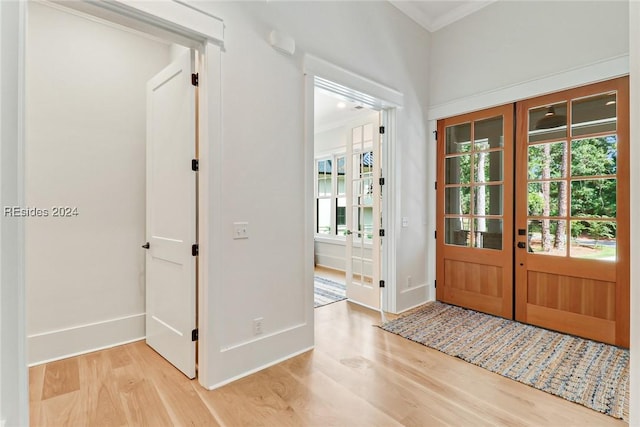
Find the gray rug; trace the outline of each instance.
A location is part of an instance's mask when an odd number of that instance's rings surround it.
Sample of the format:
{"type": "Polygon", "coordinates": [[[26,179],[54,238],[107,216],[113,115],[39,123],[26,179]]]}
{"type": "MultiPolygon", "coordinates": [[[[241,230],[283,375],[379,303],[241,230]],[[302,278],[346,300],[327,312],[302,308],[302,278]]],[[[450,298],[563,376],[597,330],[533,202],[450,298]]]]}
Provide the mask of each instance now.
{"type": "Polygon", "coordinates": [[[314,306],[315,308],[330,304],[338,301],[346,299],[346,285],[323,277],[315,276],[314,279],[314,306]]]}
{"type": "Polygon", "coordinates": [[[382,325],[383,329],[520,382],[619,419],[628,421],[629,367],[629,350],[572,336],[438,302],[431,302],[411,311],[405,315],[382,325]]]}

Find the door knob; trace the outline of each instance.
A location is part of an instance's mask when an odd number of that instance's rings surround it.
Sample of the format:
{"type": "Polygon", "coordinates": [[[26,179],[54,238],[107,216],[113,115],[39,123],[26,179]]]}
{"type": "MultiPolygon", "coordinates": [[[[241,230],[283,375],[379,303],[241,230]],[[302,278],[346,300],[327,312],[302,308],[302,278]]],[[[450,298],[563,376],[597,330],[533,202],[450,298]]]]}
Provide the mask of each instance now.
{"type": "Polygon", "coordinates": [[[345,235],[349,235],[353,234],[351,230],[345,230],[345,235]]]}
{"type": "Polygon", "coordinates": [[[524,242],[518,242],[517,245],[517,247],[522,249],[526,248],[526,243],[524,242]]]}
{"type": "Polygon", "coordinates": [[[149,249],[150,248],[150,244],[151,243],[147,242],[145,244],[141,246],[141,247],[145,249],[149,249]]]}

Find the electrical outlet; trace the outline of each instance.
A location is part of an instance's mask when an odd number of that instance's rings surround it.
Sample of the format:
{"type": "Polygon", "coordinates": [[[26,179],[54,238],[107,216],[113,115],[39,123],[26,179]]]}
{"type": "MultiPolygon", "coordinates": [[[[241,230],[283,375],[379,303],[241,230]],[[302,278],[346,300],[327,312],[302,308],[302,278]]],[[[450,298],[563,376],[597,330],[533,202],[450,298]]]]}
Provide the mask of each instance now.
{"type": "Polygon", "coordinates": [[[253,329],[254,335],[261,335],[263,332],[263,320],[265,320],[261,317],[253,320],[253,329]]]}
{"type": "Polygon", "coordinates": [[[248,231],[248,223],[246,222],[234,222],[233,225],[233,239],[247,239],[249,238],[248,231]]]}

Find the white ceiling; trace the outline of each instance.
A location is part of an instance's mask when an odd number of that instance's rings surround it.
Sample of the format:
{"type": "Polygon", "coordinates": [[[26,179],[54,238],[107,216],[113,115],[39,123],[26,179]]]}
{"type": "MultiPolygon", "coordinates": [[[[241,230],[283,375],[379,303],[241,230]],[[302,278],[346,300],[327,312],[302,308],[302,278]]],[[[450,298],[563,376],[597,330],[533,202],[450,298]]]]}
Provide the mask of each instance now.
{"type": "Polygon", "coordinates": [[[365,107],[359,108],[361,105],[338,97],[338,95],[331,94],[321,89],[316,88],[314,96],[314,131],[320,132],[343,125],[348,122],[371,115],[374,111],[365,107]],[[345,105],[341,108],[337,104],[345,105]]]}
{"type": "Polygon", "coordinates": [[[494,2],[496,0],[448,1],[439,1],[425,0],[419,1],[389,0],[390,3],[408,16],[417,23],[430,32],[436,31],[448,25],[473,13],[494,2]]]}

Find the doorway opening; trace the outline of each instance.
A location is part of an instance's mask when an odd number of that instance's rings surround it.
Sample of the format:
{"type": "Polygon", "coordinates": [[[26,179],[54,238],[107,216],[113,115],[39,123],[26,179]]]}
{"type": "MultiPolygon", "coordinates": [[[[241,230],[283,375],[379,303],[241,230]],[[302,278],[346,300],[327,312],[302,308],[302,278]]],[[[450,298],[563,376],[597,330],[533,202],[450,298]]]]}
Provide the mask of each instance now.
{"type": "MultiPolygon", "coordinates": [[[[188,376],[195,377],[196,351],[191,332],[196,326],[196,285],[195,259],[189,285],[190,325],[171,315],[165,296],[172,285],[160,284],[162,292],[149,295],[149,258],[173,260],[159,275],[166,278],[187,267],[176,262],[174,255],[184,248],[165,248],[163,253],[157,252],[152,239],[158,233],[148,228],[159,211],[149,211],[157,199],[149,196],[150,182],[160,183],[169,176],[182,175],[195,196],[196,176],[190,165],[196,154],[186,154],[185,172],[168,171],[170,154],[148,153],[147,137],[155,132],[148,113],[156,101],[148,94],[147,83],[168,67],[186,56],[191,63],[198,55],[174,39],[156,36],[56,4],[29,2],[26,55],[25,201],[34,213],[25,220],[25,277],[27,293],[27,338],[29,345],[28,365],[34,365],[142,339],[148,336],[150,307],[160,306],[153,316],[176,334],[188,335],[192,369],[180,369],[188,376]],[[159,163],[167,174],[149,178],[149,172],[157,172],[159,163]],[[140,247],[146,242],[152,242],[149,250],[140,247]]],[[[188,229],[188,256],[192,257],[192,244],[196,243],[195,197],[187,208],[190,217],[183,225],[188,229]]],[[[196,153],[196,96],[192,93],[191,115],[194,121],[187,126],[194,134],[188,149],[196,153]]],[[[176,87],[168,77],[164,86],[173,88],[174,93],[161,95],[164,100],[177,96],[176,87]]],[[[178,241],[176,236],[160,236],[166,240],[178,241]]],[[[179,121],[165,116],[163,123],[179,121]]],[[[160,350],[161,355],[178,365],[160,350]]]]}
{"type": "MultiPolygon", "coordinates": [[[[377,147],[373,130],[379,127],[380,112],[370,109],[360,103],[317,87],[314,90],[314,209],[314,303],[316,307],[347,298],[364,305],[370,305],[371,301],[359,299],[356,286],[366,286],[370,289],[373,283],[374,270],[379,271],[379,247],[373,245],[374,214],[380,224],[379,207],[374,206],[374,168],[380,168],[380,156],[375,154],[377,147]]],[[[380,299],[374,294],[375,302],[380,299]]]]}
{"type": "Polygon", "coordinates": [[[385,139],[391,109],[379,100],[316,76],[313,82],[314,115],[313,120],[313,255],[316,296],[315,306],[322,302],[324,292],[328,290],[334,300],[347,299],[352,302],[377,310],[384,308],[385,262],[387,256],[384,251],[385,221],[384,208],[386,195],[384,191],[388,144],[385,139]]]}

